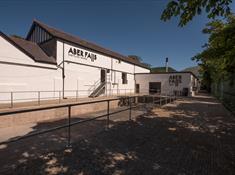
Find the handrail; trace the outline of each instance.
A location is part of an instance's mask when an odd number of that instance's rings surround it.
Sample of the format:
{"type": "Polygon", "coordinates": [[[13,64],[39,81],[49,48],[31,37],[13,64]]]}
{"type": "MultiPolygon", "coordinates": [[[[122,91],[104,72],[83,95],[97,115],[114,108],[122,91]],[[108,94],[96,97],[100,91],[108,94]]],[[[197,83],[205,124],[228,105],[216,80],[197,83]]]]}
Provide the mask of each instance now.
{"type": "MultiPolygon", "coordinates": [[[[107,128],[109,128],[109,119],[110,115],[116,114],[125,111],[130,110],[129,113],[129,120],[131,120],[131,110],[136,107],[138,106],[132,106],[133,101],[130,99],[133,99],[141,96],[129,96],[125,98],[127,98],[129,102],[129,107],[121,110],[115,111],[110,113],[110,102],[123,99],[123,97],[119,98],[114,98],[102,100],[96,100],[88,102],[81,102],[77,103],[63,104],[41,107],[39,107],[31,109],[17,109],[9,111],[1,112],[0,111],[0,116],[8,115],[12,115],[16,114],[23,113],[38,111],[53,109],[68,107],[68,124],[61,125],[59,126],[33,133],[10,140],[6,141],[0,142],[0,145],[18,141],[26,138],[35,136],[50,132],[64,128],[68,128],[68,146],[72,145],[71,144],[71,131],[70,127],[74,125],[91,121],[100,118],[107,116],[107,128]],[[102,115],[97,116],[92,118],[82,120],[74,122],[71,123],[71,108],[74,106],[84,105],[89,104],[100,103],[102,102],[107,102],[107,113],[102,115]]],[[[153,96],[153,103],[155,102],[153,96]]],[[[168,102],[166,96],[166,103],[168,102]]],[[[161,104],[161,98],[160,100],[160,106],[161,104]]],[[[171,99],[170,97],[170,101],[171,103],[171,99]]]]}
{"type": "Polygon", "coordinates": [[[98,93],[99,95],[99,92],[105,88],[106,82],[104,82],[100,83],[100,85],[95,89],[94,90],[91,94],[90,95],[91,97],[92,93],[94,97],[95,95],[95,98],[98,93]],[[93,94],[93,92],[97,91],[96,90],[98,91],[95,93],[93,94]],[[97,90],[97,89],[98,87],[100,89],[97,90]]]}
{"type": "Polygon", "coordinates": [[[89,91],[93,91],[100,83],[100,79],[96,80],[98,81],[94,81],[96,82],[92,85],[91,86],[88,90],[89,91]]]}

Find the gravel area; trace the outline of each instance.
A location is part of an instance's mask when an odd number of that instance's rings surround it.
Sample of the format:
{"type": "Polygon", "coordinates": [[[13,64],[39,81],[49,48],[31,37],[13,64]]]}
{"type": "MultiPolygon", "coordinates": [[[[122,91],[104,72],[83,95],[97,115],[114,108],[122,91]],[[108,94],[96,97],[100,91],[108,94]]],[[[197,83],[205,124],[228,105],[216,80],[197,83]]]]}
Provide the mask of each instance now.
{"type": "MultiPolygon", "coordinates": [[[[59,133],[54,133],[35,140],[30,139],[17,143],[0,147],[0,153],[1,157],[0,164],[2,165],[7,161],[8,157],[7,153],[16,154],[15,164],[10,168],[6,169],[2,168],[1,174],[18,174],[22,175],[27,174],[70,174],[79,175],[112,174],[117,175],[121,174],[140,175],[148,175],[153,174],[168,175],[172,174],[181,175],[195,174],[204,175],[232,175],[235,171],[235,117],[230,114],[218,101],[211,97],[206,95],[202,95],[194,98],[188,98],[180,99],[171,104],[166,105],[162,107],[152,106],[147,106],[147,113],[138,117],[131,121],[128,120],[127,113],[122,114],[123,120],[113,120],[109,130],[103,129],[96,133],[96,128],[104,127],[107,120],[98,120],[83,126],[82,130],[76,130],[80,128],[72,128],[75,133],[86,136],[73,141],[72,148],[58,147],[61,143],[66,144],[66,135],[59,133]],[[44,150],[42,153],[39,149],[44,150]]],[[[75,138],[76,134],[71,137],[75,138]]]]}

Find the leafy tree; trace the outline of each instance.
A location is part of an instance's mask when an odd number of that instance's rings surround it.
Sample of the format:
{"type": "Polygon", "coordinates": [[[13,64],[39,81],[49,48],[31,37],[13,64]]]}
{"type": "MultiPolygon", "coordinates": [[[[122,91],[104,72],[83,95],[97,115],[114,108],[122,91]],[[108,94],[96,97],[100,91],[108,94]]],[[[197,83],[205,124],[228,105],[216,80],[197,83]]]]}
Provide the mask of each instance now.
{"type": "Polygon", "coordinates": [[[180,16],[180,20],[179,25],[181,27],[185,25],[190,21],[192,20],[195,15],[199,15],[204,10],[208,15],[206,16],[210,19],[213,19],[218,16],[228,16],[231,12],[229,5],[232,3],[232,0],[171,0],[167,5],[161,16],[161,20],[165,21],[170,20],[172,16],[180,16]]]}
{"type": "Polygon", "coordinates": [[[203,77],[204,81],[206,81],[209,85],[212,81],[217,83],[222,80],[228,80],[232,79],[231,77],[235,75],[235,16],[231,15],[225,21],[219,20],[215,20],[207,24],[206,28],[202,30],[204,34],[209,34],[209,38],[208,43],[205,44],[203,51],[192,58],[192,59],[197,61],[201,63],[201,70],[203,77]]]}
{"type": "Polygon", "coordinates": [[[150,68],[151,66],[152,65],[144,62],[143,63],[143,59],[139,56],[135,55],[129,55],[127,56],[135,61],[137,61],[141,63],[150,68]]]}
{"type": "Polygon", "coordinates": [[[128,57],[136,61],[142,62],[143,61],[141,57],[136,55],[128,55],[128,57]]]}

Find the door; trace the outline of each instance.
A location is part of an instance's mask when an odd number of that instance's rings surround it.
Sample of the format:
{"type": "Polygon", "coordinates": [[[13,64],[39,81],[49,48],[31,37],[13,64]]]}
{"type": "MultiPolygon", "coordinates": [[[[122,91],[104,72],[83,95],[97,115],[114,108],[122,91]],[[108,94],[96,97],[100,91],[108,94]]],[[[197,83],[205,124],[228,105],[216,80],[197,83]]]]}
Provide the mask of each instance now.
{"type": "Polygon", "coordinates": [[[101,69],[101,82],[105,82],[106,80],[106,70],[105,69],[101,69]]]}
{"type": "Polygon", "coordinates": [[[136,84],[135,91],[137,93],[139,93],[140,89],[140,85],[138,84],[136,84]]]}
{"type": "Polygon", "coordinates": [[[150,94],[155,93],[161,93],[161,82],[149,82],[149,92],[150,94]]]}

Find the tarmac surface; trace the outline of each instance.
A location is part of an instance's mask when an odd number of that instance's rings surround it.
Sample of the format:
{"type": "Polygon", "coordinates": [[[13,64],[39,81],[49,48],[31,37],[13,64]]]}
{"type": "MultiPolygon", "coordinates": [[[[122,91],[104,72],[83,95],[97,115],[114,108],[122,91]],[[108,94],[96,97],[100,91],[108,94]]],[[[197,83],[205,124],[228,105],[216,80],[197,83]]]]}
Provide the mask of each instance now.
{"type": "MultiPolygon", "coordinates": [[[[231,114],[215,99],[203,93],[202,95],[191,98],[185,98],[179,99],[173,103],[162,106],[148,105],[135,110],[131,122],[128,118],[129,111],[121,113],[112,117],[109,129],[105,129],[107,122],[106,118],[97,120],[77,126],[72,127],[72,147],[66,148],[67,138],[67,129],[65,129],[44,135],[39,136],[34,139],[30,138],[17,142],[0,146],[0,158],[1,174],[71,174],[82,175],[105,174],[128,174],[133,175],[168,174],[185,175],[189,174],[212,175],[232,175],[235,171],[235,117],[231,114]]],[[[65,121],[58,121],[53,123],[47,122],[32,127],[35,129],[48,127],[65,121]]]]}

